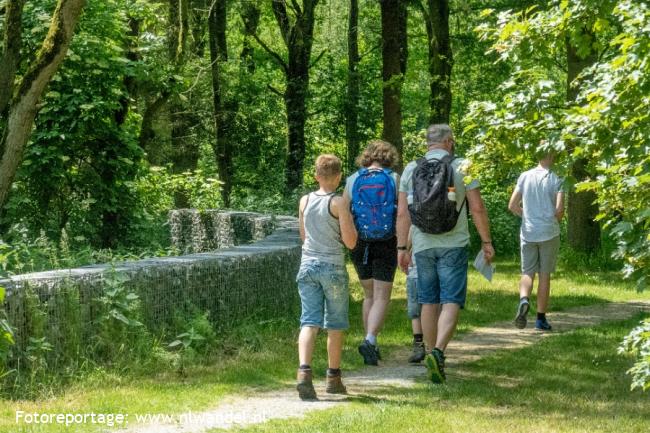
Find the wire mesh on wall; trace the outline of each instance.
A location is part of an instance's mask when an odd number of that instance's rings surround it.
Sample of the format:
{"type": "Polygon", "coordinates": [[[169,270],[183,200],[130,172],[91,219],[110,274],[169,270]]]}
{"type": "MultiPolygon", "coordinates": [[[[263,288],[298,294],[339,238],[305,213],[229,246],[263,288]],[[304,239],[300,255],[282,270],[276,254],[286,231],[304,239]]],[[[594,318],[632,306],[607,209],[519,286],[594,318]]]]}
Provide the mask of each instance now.
{"type": "Polygon", "coordinates": [[[290,217],[272,217],[255,213],[179,210],[170,213],[170,228],[175,244],[180,250],[193,253],[180,256],[148,259],[112,264],[87,266],[78,268],[19,275],[0,281],[0,286],[7,288],[5,307],[16,337],[15,356],[22,356],[34,338],[44,338],[53,346],[51,358],[57,360],[57,352],[64,354],[74,353],[74,348],[91,344],[101,316],[106,314],[106,295],[118,286],[137,296],[138,319],[155,335],[162,335],[179,311],[209,311],[209,319],[215,328],[230,326],[253,316],[263,318],[282,317],[297,312],[299,303],[295,279],[300,259],[300,244],[296,218],[290,217]]]}

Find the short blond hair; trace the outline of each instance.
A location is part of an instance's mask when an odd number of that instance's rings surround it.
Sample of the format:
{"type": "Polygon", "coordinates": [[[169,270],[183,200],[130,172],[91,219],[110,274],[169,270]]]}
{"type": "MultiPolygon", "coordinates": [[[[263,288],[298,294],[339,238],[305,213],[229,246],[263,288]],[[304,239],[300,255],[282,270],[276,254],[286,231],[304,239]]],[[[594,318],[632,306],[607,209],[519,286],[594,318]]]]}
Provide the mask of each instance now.
{"type": "Polygon", "coordinates": [[[331,154],[322,154],[316,159],[315,166],[315,172],[317,176],[325,178],[332,178],[340,174],[342,167],[342,163],[340,159],[335,155],[331,154]]]}

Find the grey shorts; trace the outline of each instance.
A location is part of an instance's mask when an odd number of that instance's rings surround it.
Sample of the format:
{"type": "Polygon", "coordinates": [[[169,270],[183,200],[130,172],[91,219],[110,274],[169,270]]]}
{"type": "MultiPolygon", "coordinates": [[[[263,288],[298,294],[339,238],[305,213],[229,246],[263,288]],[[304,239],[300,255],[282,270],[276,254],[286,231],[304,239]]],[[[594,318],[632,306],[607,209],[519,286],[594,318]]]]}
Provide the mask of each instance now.
{"type": "Polygon", "coordinates": [[[538,273],[545,273],[549,274],[555,271],[560,244],[560,237],[558,236],[549,240],[540,242],[528,242],[522,239],[521,242],[521,264],[522,274],[531,275],[538,273]]]}

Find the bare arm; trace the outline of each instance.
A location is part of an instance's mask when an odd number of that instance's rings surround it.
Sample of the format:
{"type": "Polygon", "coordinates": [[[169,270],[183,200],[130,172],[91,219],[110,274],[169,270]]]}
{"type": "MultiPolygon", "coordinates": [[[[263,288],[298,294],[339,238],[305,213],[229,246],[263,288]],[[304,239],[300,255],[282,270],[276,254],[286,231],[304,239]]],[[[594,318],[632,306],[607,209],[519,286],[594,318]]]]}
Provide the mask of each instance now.
{"type": "MultiPolygon", "coordinates": [[[[407,193],[401,191],[398,196],[397,220],[396,224],[397,242],[398,247],[407,246],[409,234],[409,230],[411,226],[411,218],[408,210],[407,193]]],[[[400,267],[405,273],[408,272],[408,267],[411,259],[409,251],[403,250],[398,250],[398,263],[400,267]]]]}
{"type": "Polygon", "coordinates": [[[482,247],[487,263],[491,262],[495,254],[494,247],[493,249],[489,225],[487,210],[480,194],[480,190],[477,188],[466,191],[466,196],[469,209],[472,215],[472,219],[481,238],[482,242],[482,247]]]}
{"type": "Polygon", "coordinates": [[[523,213],[523,209],[521,205],[522,193],[515,189],[511,197],[508,205],[508,209],[514,214],[521,217],[523,213]]]}
{"type": "Polygon", "coordinates": [[[559,222],[561,221],[564,215],[565,209],[564,201],[565,199],[565,193],[561,191],[556,194],[556,205],[555,216],[559,222]]]}
{"type": "Polygon", "coordinates": [[[304,243],[305,239],[304,216],[304,210],[308,200],[308,195],[304,195],[300,200],[299,207],[299,231],[302,242],[304,243]]]}
{"type": "Polygon", "coordinates": [[[331,210],[333,215],[339,219],[342,241],[348,249],[353,249],[356,245],[358,236],[349,207],[349,200],[347,201],[342,197],[333,197],[331,204],[331,210]]]}

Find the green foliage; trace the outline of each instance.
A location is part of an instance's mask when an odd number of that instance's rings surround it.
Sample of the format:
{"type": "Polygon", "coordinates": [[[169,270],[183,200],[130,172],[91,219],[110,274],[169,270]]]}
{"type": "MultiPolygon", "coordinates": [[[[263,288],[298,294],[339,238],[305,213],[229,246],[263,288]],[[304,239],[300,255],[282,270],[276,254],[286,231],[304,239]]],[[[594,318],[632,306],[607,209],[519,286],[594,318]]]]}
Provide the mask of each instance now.
{"type": "MultiPolygon", "coordinates": [[[[490,222],[490,230],[494,247],[499,256],[511,257],[518,255],[520,239],[519,235],[520,231],[520,219],[512,214],[508,209],[507,205],[512,187],[506,189],[502,185],[491,182],[489,176],[481,177],[481,195],[487,208],[490,222]]],[[[470,224],[471,244],[474,252],[481,248],[481,239],[473,224],[470,224]]],[[[516,180],[511,181],[512,186],[516,180]]]]}
{"type": "MultiPolygon", "coordinates": [[[[628,1],[610,2],[581,1],[553,3],[547,10],[531,9],[521,12],[502,12],[494,23],[486,23],[478,27],[478,32],[492,43],[490,53],[497,56],[497,61],[513,63],[513,73],[498,87],[497,96],[493,100],[474,103],[466,119],[465,135],[476,141],[472,157],[476,162],[475,169],[478,173],[498,159],[504,170],[523,169],[526,162],[541,150],[555,149],[565,156],[558,170],[567,174],[573,160],[586,159],[589,171],[598,175],[577,185],[577,191],[588,189],[596,191],[601,211],[599,218],[618,244],[613,256],[625,261],[624,274],[635,279],[641,289],[646,285],[650,266],[650,214],[648,190],[650,163],[647,140],[649,103],[645,97],[650,87],[650,68],[645,60],[649,51],[650,35],[647,30],[650,16],[647,5],[628,1]],[[579,55],[602,51],[601,59],[579,76],[572,86],[579,90],[576,103],[566,102],[566,76],[557,60],[558,55],[566,57],[566,38],[576,46],[579,55]],[[619,28],[619,33],[607,43],[608,37],[619,28]]],[[[568,183],[576,182],[569,176],[568,183]]]]}
{"type": "Polygon", "coordinates": [[[636,280],[640,288],[646,287],[650,278],[650,157],[648,135],[650,128],[650,100],[646,97],[650,91],[650,66],[646,60],[650,54],[650,9],[647,4],[629,1],[619,1],[614,11],[616,24],[621,30],[611,42],[609,48],[611,55],[590,70],[579,95],[580,105],[572,108],[566,120],[564,134],[576,137],[580,142],[574,153],[591,157],[599,174],[594,180],[578,187],[596,191],[601,210],[599,218],[609,230],[617,245],[615,256],[625,261],[624,274],[636,280]]]}
{"type": "Polygon", "coordinates": [[[14,344],[14,338],[13,331],[8,321],[4,306],[5,292],[5,288],[0,286],[0,379],[9,373],[6,370],[6,364],[11,352],[11,349],[14,344]]]}
{"type": "Polygon", "coordinates": [[[123,358],[137,358],[142,352],[148,350],[147,346],[150,341],[150,337],[147,330],[140,321],[140,305],[139,296],[134,292],[128,289],[125,284],[129,278],[113,270],[104,281],[105,287],[103,295],[97,299],[99,314],[95,324],[96,328],[93,336],[94,344],[94,351],[100,359],[106,361],[123,360],[123,358]]]}
{"type": "Polygon", "coordinates": [[[178,359],[177,368],[180,375],[185,375],[185,367],[187,362],[195,357],[195,347],[205,341],[205,337],[200,334],[192,327],[188,331],[177,335],[175,340],[168,344],[169,349],[175,350],[178,349],[180,353],[178,359]]]}
{"type": "MultiPolygon", "coordinates": [[[[116,249],[95,249],[88,245],[86,238],[79,235],[71,240],[65,227],[61,232],[59,242],[52,240],[42,230],[36,239],[32,238],[28,228],[20,224],[14,224],[7,232],[7,242],[0,240],[0,276],[43,271],[52,269],[74,267],[100,263],[115,262],[140,259],[146,257],[159,257],[178,254],[173,248],[163,248],[152,242],[149,248],[132,247],[116,249]]],[[[162,227],[155,230],[150,225],[142,230],[141,236],[149,236],[166,228],[162,227]]]]}
{"type": "Polygon", "coordinates": [[[639,388],[646,390],[650,389],[650,319],[646,319],[625,338],[622,345],[619,349],[619,353],[628,353],[637,356],[637,363],[627,372],[634,377],[631,386],[632,389],[639,388]]]}

